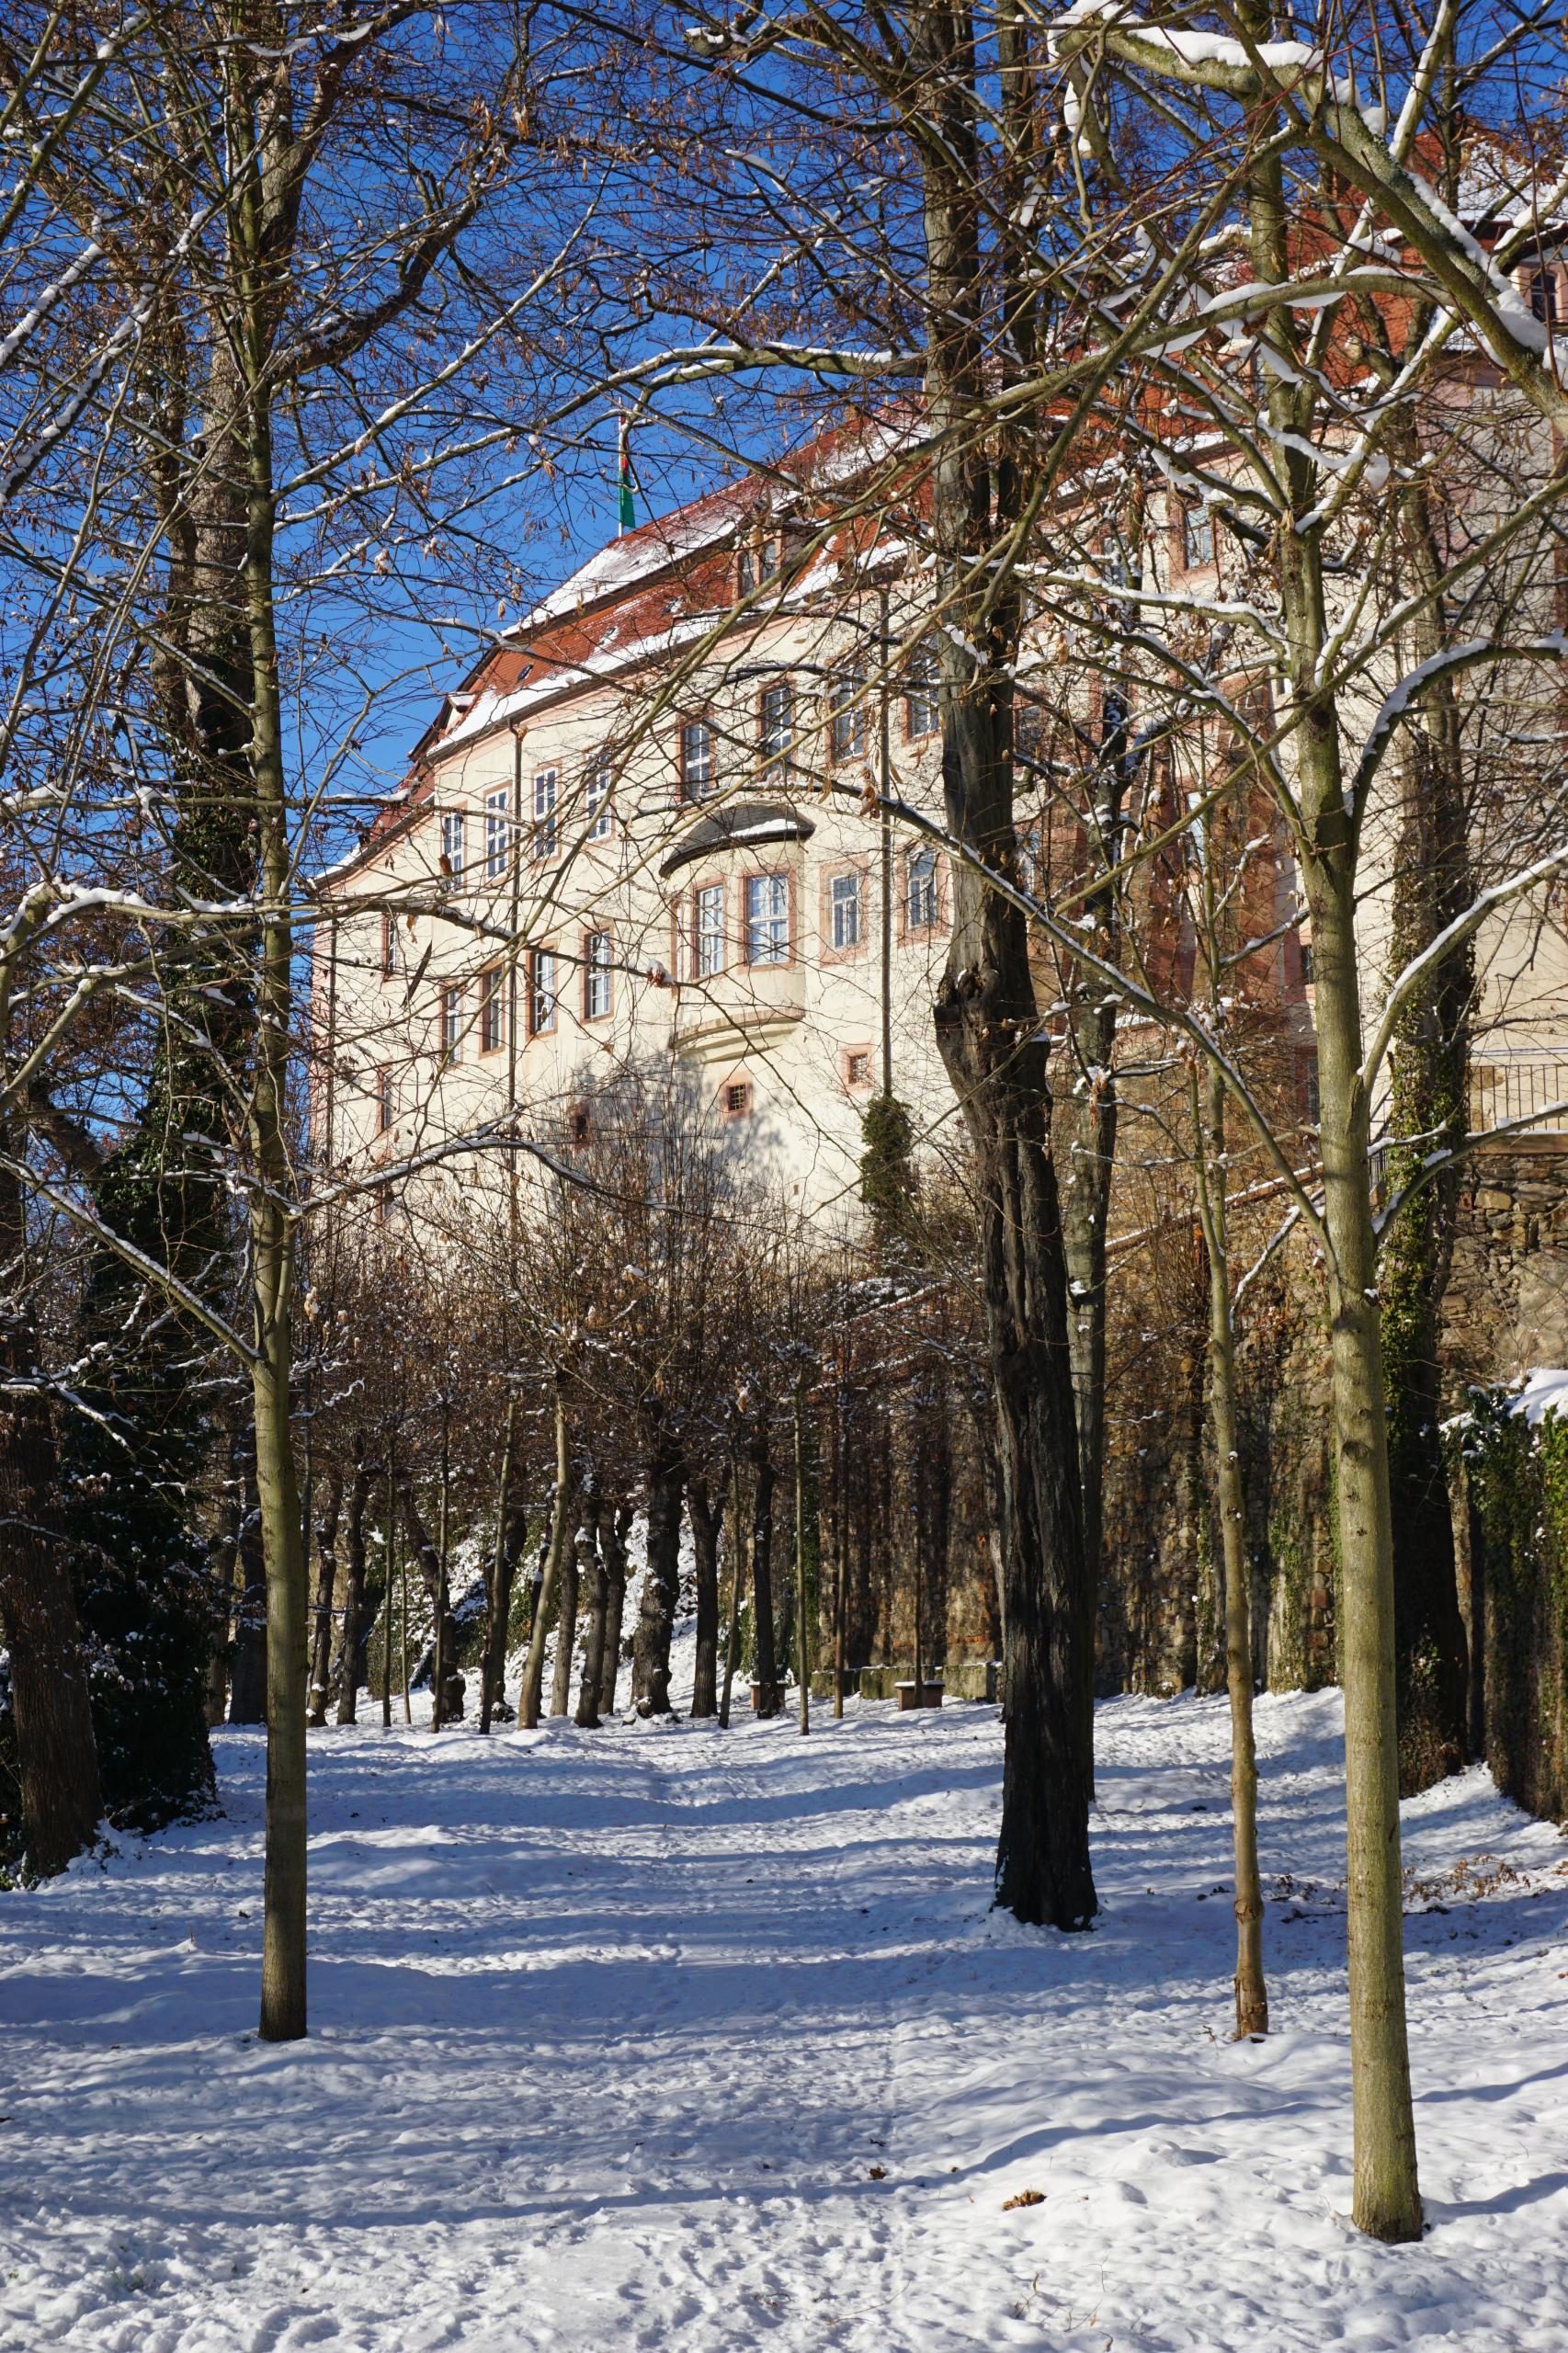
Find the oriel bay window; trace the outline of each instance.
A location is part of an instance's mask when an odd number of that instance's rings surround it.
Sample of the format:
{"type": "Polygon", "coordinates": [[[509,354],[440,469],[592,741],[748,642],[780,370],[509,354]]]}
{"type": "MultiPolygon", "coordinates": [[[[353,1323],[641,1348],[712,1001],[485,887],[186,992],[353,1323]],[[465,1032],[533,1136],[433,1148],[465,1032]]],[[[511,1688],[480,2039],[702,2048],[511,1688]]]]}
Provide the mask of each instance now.
{"type": "Polygon", "coordinates": [[[751,966],[781,965],[790,961],[790,887],[788,874],[778,872],[747,877],[745,883],[745,961],[751,966]]]}
{"type": "Polygon", "coordinates": [[[694,977],[703,981],[722,973],[726,966],[726,887],[721,882],[699,887],[694,894],[693,915],[694,977]]]}
{"type": "Polygon", "coordinates": [[[558,956],[553,949],[538,949],[530,952],[528,969],[528,1029],[530,1035],[540,1035],[553,1030],[556,1026],[558,1000],[558,956]]]}
{"type": "Polygon", "coordinates": [[[608,1018],[613,1010],[612,936],[607,928],[585,934],[584,945],[584,1011],[585,1020],[592,1021],[608,1018]]]}

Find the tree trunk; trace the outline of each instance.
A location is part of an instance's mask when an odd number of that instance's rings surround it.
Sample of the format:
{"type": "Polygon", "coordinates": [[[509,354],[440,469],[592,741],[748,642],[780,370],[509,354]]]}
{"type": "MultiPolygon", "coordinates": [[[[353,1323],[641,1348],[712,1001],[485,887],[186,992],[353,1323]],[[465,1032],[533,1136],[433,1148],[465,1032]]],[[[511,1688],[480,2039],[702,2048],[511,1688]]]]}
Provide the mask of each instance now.
{"type": "Polygon", "coordinates": [[[582,1667],[575,1722],[581,1728],[596,1728],[600,1724],[599,1698],[602,1682],[608,1592],[608,1581],[597,1541],[598,1511],[591,1495],[586,1498],[575,1542],[578,1584],[586,1604],[582,1667]]]}
{"type": "Polygon", "coordinates": [[[566,1717],[570,1708],[571,1678],[575,1643],[579,1598],[579,1547],[583,1541],[583,1531],[580,1527],[576,1540],[565,1545],[561,1564],[557,1620],[557,1639],[552,1677],[550,1713],[551,1717],[566,1717]]]}
{"type": "Polygon", "coordinates": [[[752,1458],[756,1472],[752,1517],[751,1560],[754,1614],[755,1677],[758,1688],[757,1714],[768,1718],[778,1711],[779,1699],[774,1646],[772,1574],[773,1503],[776,1475],[768,1455],[766,1428],[753,1446],[752,1458]]]}
{"type": "MultiPolygon", "coordinates": [[[[927,290],[926,429],[933,447],[930,530],[946,622],[937,638],[945,812],[949,834],[973,856],[952,864],[953,932],[936,1012],[937,1040],[975,1147],[986,1324],[1003,1466],[1007,1705],[996,1899],[1025,1921],[1083,1928],[1096,1910],[1089,1852],[1092,1585],[1084,1545],[1077,1432],[1067,1319],[1067,1273],[1051,1143],[1046,1059],[1022,914],[986,883],[985,867],[1017,874],[1012,746],[1013,684],[1022,617],[1017,584],[994,573],[994,531],[1017,521],[1021,487],[1017,451],[978,428],[988,393],[976,306],[984,285],[977,180],[975,56],[969,12],[939,4],[920,20],[935,96],[932,131],[922,151],[927,290]]],[[[1027,365],[1029,317],[1027,276],[1010,280],[1006,343],[1027,365]]],[[[1010,271],[1019,259],[1009,244],[1002,257],[1010,271]]]]}
{"type": "MultiPolygon", "coordinates": [[[[1460,1606],[1451,1507],[1441,1439],[1440,1303],[1450,1268],[1459,1190],[1458,1168],[1454,1164],[1421,1183],[1392,1223],[1383,1245],[1381,1291],[1392,1506],[1396,1687],[1402,1794],[1412,1795],[1463,1767],[1468,1756],[1468,1643],[1460,1606]]],[[[1401,812],[1389,965],[1395,973],[1433,942],[1472,902],[1461,721],[1450,679],[1435,680],[1405,723],[1401,765],[1401,812]]],[[[1473,986],[1473,951],[1468,940],[1444,959],[1402,1009],[1393,1040],[1388,1123],[1398,1142],[1388,1155],[1386,1182],[1394,1194],[1419,1177],[1430,1154],[1459,1144],[1468,1131],[1469,1014],[1473,986]]],[[[1403,499],[1413,577],[1435,598],[1442,570],[1426,487],[1418,483],[1403,499]]],[[[1414,662],[1428,660],[1452,640],[1439,602],[1415,616],[1408,652],[1414,662]]]]}
{"type": "Polygon", "coordinates": [[[542,1691],[544,1652],[568,1535],[571,1492],[571,1457],[564,1383],[558,1373],[555,1385],[556,1476],[548,1543],[522,1679],[518,1708],[518,1723],[525,1729],[535,1729],[539,1725],[542,1691]]]}
{"type": "MultiPolygon", "coordinates": [[[[1274,535],[1276,581],[1288,647],[1290,707],[1301,824],[1300,847],[1312,924],[1324,1220],[1327,1243],[1335,1462],[1340,1557],[1347,1836],[1347,1911],[1354,2142],[1353,2220],[1367,2234],[1391,2243],[1418,2239],[1422,2224],[1409,2072],[1403,1970],[1391,1487],[1369,1153],[1370,1108],[1360,1074],[1362,1041],[1357,946],[1358,824],[1346,800],[1338,714],[1324,686],[1328,631],[1321,536],[1296,524],[1320,494],[1318,472],[1301,454],[1311,448],[1315,388],[1298,368],[1293,313],[1273,309],[1263,330],[1281,365],[1266,370],[1269,427],[1286,504],[1274,535]]],[[[1294,237],[1277,149],[1256,167],[1248,190],[1253,274],[1266,284],[1289,282],[1294,237]]],[[[1248,0],[1241,21],[1252,39],[1267,39],[1270,17],[1259,0],[1248,0]]]]}
{"type": "Polygon", "coordinates": [[[464,1711],[464,1683],[455,1665],[455,1636],[439,1550],[424,1523],[409,1473],[400,1472],[397,1493],[404,1531],[415,1558],[436,1630],[432,1648],[433,1723],[461,1722],[464,1711]]]}
{"type": "Polygon", "coordinates": [[[696,1602],[696,1639],[693,1695],[690,1712],[693,1719],[712,1717],[717,1711],[717,1663],[719,1627],[718,1548],[722,1509],[714,1510],[705,1479],[693,1479],[688,1485],[687,1500],[693,1541],[696,1602]]]}
{"type": "Polygon", "coordinates": [[[1378,1298],[1378,1263],[1369,1193],[1369,1108],[1358,1076],[1361,1046],[1352,881],[1347,875],[1337,889],[1316,859],[1308,870],[1312,892],[1324,1209],[1331,1251],[1329,1276],[1335,1475],[1342,1582],[1341,1610],[1347,1827],[1347,1897],[1355,2157],[1354,2217],[1359,2228],[1386,2242],[1418,2239],[1421,2226],[1404,2003],[1392,1515],[1378,1298]]]}
{"type": "Polygon", "coordinates": [[[608,1497],[600,1502],[597,1547],[606,1570],[607,1601],[602,1677],[599,1703],[601,1716],[614,1716],[620,1659],[626,1585],[626,1542],[632,1517],[629,1505],[615,1506],[608,1497]]]}
{"type": "Polygon", "coordinates": [[[741,1617],[744,1586],[744,1550],[740,1466],[738,1457],[732,1457],[730,1488],[731,1567],[730,1607],[719,1719],[722,1729],[729,1729],[733,1679],[739,1654],[741,1617]]]}
{"type": "Polygon", "coordinates": [[[267,1719],[267,1578],[253,1451],[244,1467],[244,1510],[239,1539],[240,1584],[230,1693],[229,1722],[233,1724],[262,1724],[267,1719]]]}
{"type": "Polygon", "coordinates": [[[356,1722],[363,1635],[366,1559],[365,1526],[373,1475],[362,1435],[356,1435],[353,1475],[349,1492],[346,1542],[347,1569],[337,1714],[338,1725],[351,1725],[356,1722]]]}
{"type": "Polygon", "coordinates": [[[308,1695],[307,1725],[314,1729],[324,1726],[327,1717],[334,1628],[334,1607],[336,1579],[336,1544],[342,1496],[342,1474],[335,1466],[329,1473],[325,1506],[316,1529],[319,1567],[312,1647],[312,1661],[308,1695]]]}
{"type": "Polygon", "coordinates": [[[679,1540],[685,1471],[679,1458],[667,1453],[662,1435],[655,1433],[647,1471],[647,1566],[633,1654],[633,1703],[644,1716],[670,1713],[669,1672],[670,1645],[679,1595],[679,1540]]]}
{"type": "Polygon", "coordinates": [[[517,1407],[513,1397],[508,1404],[497,1501],[497,1532],[487,1577],[486,1615],[479,1729],[488,1734],[494,1716],[505,1713],[505,1669],[515,1574],[527,1539],[526,1509],[519,1494],[514,1496],[517,1407]]]}
{"type": "Polygon", "coordinates": [[[805,1413],[805,1378],[803,1373],[798,1378],[794,1398],[793,1436],[795,1497],[795,1570],[799,1694],[799,1730],[804,1735],[810,1732],[806,1556],[806,1498],[804,1424],[805,1413]]]}
{"type": "MultiPolygon", "coordinates": [[[[52,1424],[43,1397],[19,1385],[0,1401],[0,1625],[7,1649],[28,1860],[38,1873],[51,1877],[92,1843],[103,1811],[85,1660],[56,1515],[59,1493],[52,1424]]],[[[25,1279],[23,1203],[16,1177],[0,1171],[0,1265],[14,1294],[0,1317],[0,1372],[8,1381],[26,1382],[38,1370],[32,1324],[19,1298],[25,1279]]]]}
{"type": "Polygon", "coordinates": [[[1253,1720],[1254,1672],[1250,1620],[1250,1574],[1245,1538],[1245,1511],[1237,1429],[1234,1337],[1228,1244],[1224,1078],[1211,1063],[1194,1087],[1198,1188],[1209,1268],[1210,1410],[1223,1565],[1227,1680],[1231,1726],[1233,1828],[1237,1954],[1234,1984],[1237,2039],[1268,2032],[1268,2011],[1262,1952],[1263,1900],[1256,1839],[1257,1769],[1253,1720]]]}

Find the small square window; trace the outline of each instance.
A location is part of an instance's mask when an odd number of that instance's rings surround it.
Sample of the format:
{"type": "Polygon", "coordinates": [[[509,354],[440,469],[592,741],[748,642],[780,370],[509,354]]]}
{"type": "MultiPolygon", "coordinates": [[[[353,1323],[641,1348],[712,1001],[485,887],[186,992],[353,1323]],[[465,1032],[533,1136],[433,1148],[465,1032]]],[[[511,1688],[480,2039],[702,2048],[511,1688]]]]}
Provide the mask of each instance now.
{"type": "Polygon", "coordinates": [[[591,1116],[588,1107],[583,1103],[571,1106],[568,1112],[568,1132],[573,1145],[579,1148],[587,1144],[591,1136],[591,1116]]]}
{"type": "Polygon", "coordinates": [[[735,1118],[745,1115],[751,1108],[751,1084],[744,1080],[735,1080],[727,1083],[723,1090],[723,1108],[727,1117],[735,1118]]]}
{"type": "Polygon", "coordinates": [[[854,1049],[846,1051],[844,1060],[844,1073],[846,1086],[852,1088],[867,1087],[871,1084],[871,1054],[869,1049],[854,1049]]]}

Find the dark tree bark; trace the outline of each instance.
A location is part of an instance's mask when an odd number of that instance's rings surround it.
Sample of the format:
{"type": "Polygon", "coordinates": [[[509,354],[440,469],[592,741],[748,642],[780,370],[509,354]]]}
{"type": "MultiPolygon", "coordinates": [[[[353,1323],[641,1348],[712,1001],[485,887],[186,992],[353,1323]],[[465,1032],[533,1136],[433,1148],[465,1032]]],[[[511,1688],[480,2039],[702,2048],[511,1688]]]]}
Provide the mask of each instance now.
{"type": "Polygon", "coordinates": [[[765,1430],[755,1442],[751,1451],[755,1472],[751,1549],[754,1612],[755,1677],[758,1688],[757,1713],[769,1718],[778,1711],[779,1698],[774,1641],[774,1612],[772,1585],[773,1512],[776,1474],[768,1455],[765,1430]]]}
{"type": "Polygon", "coordinates": [[[575,1643],[580,1588],[580,1563],[583,1530],[580,1523],[575,1538],[565,1546],[560,1572],[556,1649],[552,1675],[550,1715],[562,1718],[569,1712],[572,1667],[575,1643]]]}
{"type": "Polygon", "coordinates": [[[329,1473],[325,1506],[317,1526],[318,1574],[310,1688],[308,1696],[307,1724],[314,1729],[324,1726],[327,1721],[337,1561],[336,1547],[342,1496],[342,1477],[335,1467],[329,1473]]]}
{"type": "MultiPolygon", "coordinates": [[[[927,272],[926,428],[933,441],[930,529],[946,625],[937,637],[947,828],[971,855],[953,863],[953,933],[935,1016],[937,1043],[973,1142],[981,1213],[983,1292],[1003,1470],[1007,1712],[996,1899],[1024,1920],[1082,1928],[1096,1911],[1086,1831],[1092,1782],[1088,1643],[1094,1605],[1084,1545],[1078,1446],[1067,1323],[1067,1274],[1051,1138],[1046,1058],[1022,913],[988,884],[986,870],[1017,873],[1012,745],[1013,679],[1022,624],[1017,581],[994,573],[988,551],[1019,517],[1024,490],[1021,452],[977,429],[988,395],[976,306],[988,276],[981,261],[973,30],[966,9],[945,3],[924,12],[920,25],[936,95],[921,157],[927,272]]],[[[1027,272],[1007,241],[1001,274],[1011,354],[1027,368],[1034,338],[1027,272]]],[[[1004,105],[1028,94],[1005,59],[1004,105]]]]}
{"type": "Polygon", "coordinates": [[[633,1515],[628,1503],[614,1504],[608,1497],[600,1502],[598,1527],[598,1550],[606,1570],[607,1601],[599,1708],[601,1716],[614,1716],[620,1660],[627,1574],[626,1543],[633,1515]]]}
{"type": "Polygon", "coordinates": [[[719,1607],[718,1548],[722,1509],[713,1507],[705,1478],[692,1480],[687,1490],[687,1506],[693,1540],[696,1597],[696,1652],[691,1717],[709,1718],[717,1712],[719,1607]]]}
{"type": "Polygon", "coordinates": [[[366,1522],[373,1474],[362,1435],[356,1438],[346,1529],[346,1577],[337,1716],[339,1726],[356,1722],[358,1691],[360,1687],[363,1654],[368,1631],[364,1608],[366,1576],[366,1522]]]}
{"type": "Polygon", "coordinates": [[[253,1460],[247,1460],[244,1473],[244,1501],[239,1548],[241,1575],[230,1695],[230,1722],[235,1724],[265,1723],[267,1712],[267,1583],[260,1508],[253,1460]]]}
{"type": "Polygon", "coordinates": [[[647,1568],[633,1654],[633,1704],[646,1716],[670,1712],[669,1678],[670,1646],[679,1594],[679,1540],[685,1468],[678,1457],[670,1451],[662,1433],[655,1433],[647,1468],[647,1568]]]}
{"type": "Polygon", "coordinates": [[[505,1699],[505,1668],[516,1570],[528,1539],[526,1508],[516,1475],[515,1448],[516,1405],[509,1403],[499,1492],[497,1539],[488,1567],[486,1586],[486,1619],[482,1681],[480,1731],[488,1733],[493,1720],[509,1713],[505,1699]]]}
{"type": "MultiPolygon", "coordinates": [[[[85,1662],[56,1513],[59,1489],[52,1423],[43,1398],[18,1386],[0,1401],[0,1626],[7,1647],[28,1859],[35,1871],[51,1876],[92,1843],[103,1810],[85,1662]]],[[[0,1378],[20,1384],[36,1375],[37,1362],[31,1319],[15,1296],[0,1311],[0,1378]]],[[[23,1278],[23,1207],[15,1177],[0,1175],[0,1280],[19,1287],[23,1278]]]]}
{"type": "Polygon", "coordinates": [[[578,1586],[585,1607],[582,1666],[575,1722],[580,1728],[596,1728],[600,1724],[599,1700],[603,1674],[608,1582],[598,1543],[599,1513],[591,1490],[585,1499],[574,1546],[578,1586]]]}
{"type": "Polygon", "coordinates": [[[398,1478],[398,1501],[405,1532],[415,1561],[437,1631],[432,1671],[437,1722],[446,1723],[461,1721],[464,1711],[464,1682],[455,1664],[455,1635],[439,1552],[424,1523],[411,1482],[405,1474],[398,1478]]]}
{"type": "MultiPolygon", "coordinates": [[[[1458,1168],[1453,1163],[1418,1186],[1391,1228],[1382,1253],[1381,1292],[1392,1515],[1396,1695],[1401,1794],[1413,1795],[1462,1767],[1469,1755],[1469,1665],[1441,1436],[1440,1303],[1450,1268],[1459,1193],[1458,1168]]],[[[1471,904],[1473,896],[1460,714],[1450,679],[1433,683],[1406,723],[1400,778],[1401,803],[1391,962],[1395,972],[1430,945],[1471,904]]],[[[1395,1138],[1411,1139],[1390,1153],[1387,1179],[1393,1194],[1418,1179],[1432,1151],[1457,1145],[1468,1131],[1469,1017],[1473,990],[1473,949],[1468,940],[1443,959],[1403,1008],[1392,1047],[1389,1123],[1395,1138]]],[[[1407,542],[1415,577],[1435,596],[1442,567],[1425,486],[1406,494],[1407,542]]],[[[1426,661],[1452,641],[1440,605],[1418,614],[1412,630],[1411,655],[1426,661]]]]}

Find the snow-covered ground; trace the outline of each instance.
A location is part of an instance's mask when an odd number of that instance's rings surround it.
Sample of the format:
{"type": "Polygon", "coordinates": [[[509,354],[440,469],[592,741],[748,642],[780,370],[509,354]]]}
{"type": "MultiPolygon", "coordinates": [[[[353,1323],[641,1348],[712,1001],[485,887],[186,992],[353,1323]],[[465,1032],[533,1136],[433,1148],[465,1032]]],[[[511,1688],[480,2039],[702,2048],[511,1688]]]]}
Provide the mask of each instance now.
{"type": "Polygon", "coordinates": [[[1107,1912],[1091,1936],[1028,1932],[986,1909],[1001,1739],[993,1711],[960,1706],[917,1717],[857,1705],[842,1726],[634,1727],[520,1735],[328,1730],[312,1745],[312,2037],[280,2049],[253,2040],[260,1927],[261,1736],[219,1736],[226,1818],[138,1843],[40,1892],[0,1895],[0,2343],[176,2353],[285,2348],[801,2348],[1074,2347],[1100,2353],[1287,2353],[1329,2346],[1562,2350],[1568,2336],[1568,1866],[1559,1834],[1506,1808],[1474,1771],[1406,1809],[1413,2048],[1429,2235],[1418,2247],[1384,2251],[1351,2230],[1336,1695],[1260,1703],[1268,1972],[1278,2032],[1264,2045],[1229,2042],[1231,1936],[1223,1703],[1119,1700],[1101,1710],[1096,1868],[1107,1912]]]}

